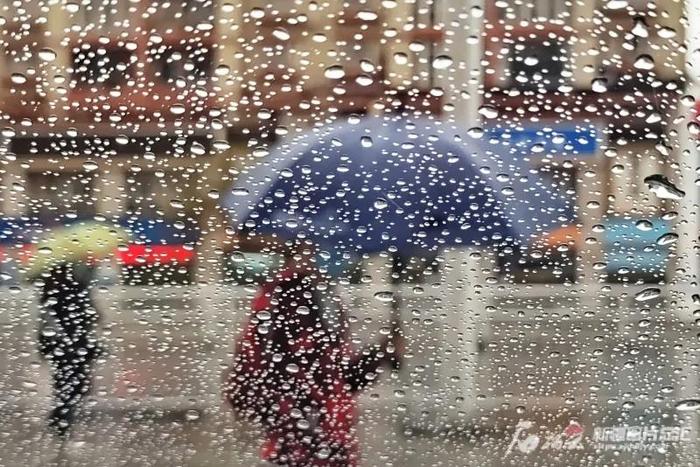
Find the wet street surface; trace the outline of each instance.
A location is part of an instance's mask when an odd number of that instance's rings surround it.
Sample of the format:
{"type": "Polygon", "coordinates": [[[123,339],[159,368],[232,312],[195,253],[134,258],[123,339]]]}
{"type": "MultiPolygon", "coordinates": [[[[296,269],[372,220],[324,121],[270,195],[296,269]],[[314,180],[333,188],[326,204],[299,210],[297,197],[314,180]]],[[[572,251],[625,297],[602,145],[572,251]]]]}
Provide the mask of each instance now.
{"type": "MultiPolygon", "coordinates": [[[[609,290],[588,291],[544,286],[514,290],[503,287],[464,305],[465,314],[455,317],[449,297],[436,304],[430,289],[405,291],[403,322],[410,339],[402,372],[383,371],[379,383],[361,395],[362,466],[564,465],[700,465],[697,410],[700,406],[697,373],[699,341],[692,308],[683,304],[684,293],[663,289],[660,295],[640,301],[633,298],[642,288],[614,286],[609,290]]],[[[221,378],[230,363],[234,339],[245,317],[247,293],[236,287],[192,287],[172,288],[120,288],[97,292],[104,314],[101,330],[107,349],[91,395],[69,443],[61,444],[43,428],[49,404],[48,368],[35,350],[37,303],[29,290],[4,290],[0,293],[1,353],[0,409],[2,416],[0,466],[256,466],[259,435],[256,428],[234,418],[218,396],[221,378]]],[[[351,312],[356,343],[378,338],[385,311],[366,299],[356,299],[351,312]]]]}

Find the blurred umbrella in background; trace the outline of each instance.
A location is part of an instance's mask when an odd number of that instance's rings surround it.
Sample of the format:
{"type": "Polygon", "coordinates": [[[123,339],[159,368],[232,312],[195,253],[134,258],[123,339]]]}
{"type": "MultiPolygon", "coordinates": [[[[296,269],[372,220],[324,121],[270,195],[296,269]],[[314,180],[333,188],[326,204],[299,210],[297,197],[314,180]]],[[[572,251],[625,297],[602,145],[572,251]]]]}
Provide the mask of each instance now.
{"type": "Polygon", "coordinates": [[[68,263],[80,263],[104,258],[110,255],[120,246],[128,242],[130,237],[127,231],[119,227],[93,221],[86,221],[51,229],[35,246],[33,254],[30,259],[26,272],[27,279],[31,280],[43,272],[59,264],[68,263]]]}
{"type": "Polygon", "coordinates": [[[358,254],[392,250],[412,251],[431,250],[450,245],[478,245],[524,244],[573,220],[572,202],[549,181],[542,177],[523,151],[500,142],[482,140],[481,134],[466,134],[447,123],[425,119],[406,119],[401,117],[363,118],[350,117],[346,122],[314,130],[280,146],[256,165],[242,174],[223,204],[236,228],[260,235],[276,235],[282,238],[309,237],[324,250],[349,251],[358,254]]]}

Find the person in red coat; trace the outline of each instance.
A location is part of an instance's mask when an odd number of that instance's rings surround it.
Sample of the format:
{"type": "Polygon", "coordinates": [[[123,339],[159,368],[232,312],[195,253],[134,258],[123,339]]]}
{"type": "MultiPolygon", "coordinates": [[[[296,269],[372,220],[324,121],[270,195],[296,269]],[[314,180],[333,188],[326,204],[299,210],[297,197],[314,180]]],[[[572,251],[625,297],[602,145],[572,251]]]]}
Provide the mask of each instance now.
{"type": "Polygon", "coordinates": [[[378,369],[382,364],[394,361],[398,336],[389,336],[380,344],[369,346],[357,354],[352,353],[346,338],[348,328],[340,298],[315,266],[311,248],[301,252],[297,250],[287,254],[283,268],[263,285],[253,301],[252,315],[242,337],[237,343],[233,366],[226,381],[225,396],[237,414],[262,425],[267,435],[261,450],[261,457],[272,464],[290,466],[356,466],[358,461],[357,420],[355,395],[376,379],[378,369]]]}

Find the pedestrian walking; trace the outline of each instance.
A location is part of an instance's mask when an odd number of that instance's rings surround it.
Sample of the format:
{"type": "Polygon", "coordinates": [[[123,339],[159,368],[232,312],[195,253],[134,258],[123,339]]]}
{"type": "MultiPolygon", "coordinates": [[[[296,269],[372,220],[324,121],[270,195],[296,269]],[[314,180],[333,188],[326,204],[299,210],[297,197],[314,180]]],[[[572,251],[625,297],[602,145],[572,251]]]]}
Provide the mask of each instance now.
{"type": "Polygon", "coordinates": [[[91,291],[93,280],[93,268],[84,264],[63,263],[55,266],[41,275],[38,281],[42,308],[40,316],[39,347],[41,352],[50,364],[54,396],[54,405],[49,416],[49,425],[62,437],[68,433],[74,421],[77,411],[89,390],[92,382],[94,363],[99,351],[99,346],[96,336],[96,326],[99,320],[98,312],[91,297],[91,291]]]}
{"type": "Polygon", "coordinates": [[[225,397],[239,415],[263,425],[266,435],[261,451],[262,459],[275,465],[296,466],[355,466],[359,457],[356,429],[357,418],[355,395],[377,378],[380,366],[398,357],[397,336],[387,336],[382,343],[369,346],[356,354],[352,353],[347,338],[348,325],[340,298],[315,264],[313,250],[307,245],[287,251],[283,268],[263,284],[253,303],[252,315],[242,337],[237,343],[233,367],[226,382],[225,397]]]}
{"type": "Polygon", "coordinates": [[[37,242],[24,272],[27,279],[39,287],[41,307],[39,338],[39,350],[51,366],[54,396],[54,405],[49,417],[49,425],[61,436],[67,435],[74,421],[78,409],[91,387],[94,363],[100,349],[95,332],[100,317],[91,296],[94,280],[94,266],[98,260],[110,257],[117,248],[129,241],[130,235],[120,227],[93,221],[80,221],[71,225],[52,228],[37,242]]]}

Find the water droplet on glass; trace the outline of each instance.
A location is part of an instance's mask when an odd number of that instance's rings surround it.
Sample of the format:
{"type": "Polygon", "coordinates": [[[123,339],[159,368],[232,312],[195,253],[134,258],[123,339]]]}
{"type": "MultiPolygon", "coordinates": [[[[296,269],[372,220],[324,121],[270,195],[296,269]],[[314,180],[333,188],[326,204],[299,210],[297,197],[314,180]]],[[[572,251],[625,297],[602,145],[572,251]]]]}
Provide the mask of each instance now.
{"type": "Polygon", "coordinates": [[[650,70],[654,68],[654,60],[650,55],[646,54],[642,54],[635,59],[634,66],[636,69],[645,70],[650,70]]]}
{"type": "Polygon", "coordinates": [[[241,187],[234,187],[232,190],[232,194],[235,196],[246,196],[249,194],[249,190],[245,188],[241,187]]]}
{"type": "Polygon", "coordinates": [[[366,87],[366,86],[370,86],[374,82],[373,78],[365,74],[363,74],[356,77],[355,82],[361,86],[366,87]]]}
{"type": "Polygon", "coordinates": [[[24,84],[28,81],[25,75],[21,73],[12,73],[10,77],[11,82],[15,84],[24,84]]]}
{"type": "Polygon", "coordinates": [[[388,203],[386,199],[382,198],[379,198],[375,200],[374,205],[375,209],[382,210],[388,207],[388,203]]]}
{"type": "Polygon", "coordinates": [[[260,19],[264,17],[265,15],[265,11],[261,8],[252,8],[250,11],[250,16],[254,19],[260,19]]]}
{"type": "Polygon", "coordinates": [[[362,136],[360,139],[362,147],[367,148],[368,148],[373,146],[373,141],[371,137],[369,136],[362,136]]]}
{"type": "Polygon", "coordinates": [[[277,39],[282,41],[286,41],[290,39],[290,34],[286,29],[282,28],[275,28],[272,33],[273,36],[277,39]]]}
{"type": "Polygon", "coordinates": [[[634,25],[631,31],[635,36],[639,37],[644,38],[648,37],[648,29],[643,19],[640,18],[635,20],[634,25]]]}
{"type": "Polygon", "coordinates": [[[389,291],[379,291],[374,294],[374,298],[382,302],[390,302],[393,300],[394,296],[393,292],[389,291]]]}
{"type": "Polygon", "coordinates": [[[190,150],[192,154],[197,155],[202,155],[206,154],[206,149],[201,143],[195,142],[191,146],[190,150]]]}
{"type": "Polygon", "coordinates": [[[606,3],[605,7],[608,9],[615,10],[624,8],[628,6],[628,1],[626,0],[611,0],[606,3]]]}
{"type": "Polygon", "coordinates": [[[677,402],[675,405],[676,410],[681,411],[694,411],[700,409],[700,399],[687,399],[677,402]]]}
{"type": "Polygon", "coordinates": [[[679,237],[676,233],[670,232],[660,236],[656,241],[656,244],[662,246],[672,244],[678,241],[679,237]]]}
{"type": "Polygon", "coordinates": [[[421,42],[416,41],[412,41],[414,42],[409,43],[409,50],[412,52],[422,52],[426,49],[426,45],[421,42]]]}
{"type": "Polygon", "coordinates": [[[72,13],[77,13],[80,9],[79,3],[69,2],[65,4],[65,8],[67,12],[72,13]]]}
{"type": "Polygon", "coordinates": [[[46,62],[50,62],[54,61],[57,57],[57,55],[55,51],[49,48],[43,48],[38,52],[38,56],[42,61],[46,62]]]}
{"type": "Polygon", "coordinates": [[[373,21],[377,19],[378,17],[377,13],[372,11],[366,10],[362,10],[357,13],[357,18],[358,18],[364,21],[373,21]]]}
{"type": "Polygon", "coordinates": [[[393,58],[395,63],[399,65],[404,65],[408,63],[408,57],[405,53],[399,52],[395,53],[394,52],[393,58]]]}
{"type": "Polygon", "coordinates": [[[644,181],[648,186],[651,192],[661,199],[681,200],[685,196],[685,192],[679,189],[664,176],[659,174],[655,174],[645,178],[644,181]]]}
{"type": "Polygon", "coordinates": [[[634,296],[634,300],[638,302],[642,302],[651,300],[657,298],[661,295],[661,291],[659,288],[651,287],[643,290],[639,292],[634,296]]]}
{"type": "Polygon", "coordinates": [[[98,164],[93,161],[88,160],[84,162],[82,166],[85,171],[90,172],[97,170],[99,168],[98,164]]]}
{"type": "Polygon", "coordinates": [[[184,207],[184,203],[180,200],[176,199],[172,199],[169,204],[171,205],[169,206],[179,209],[183,209],[184,207]]]}
{"type": "Polygon", "coordinates": [[[539,63],[539,59],[537,57],[533,56],[528,56],[523,61],[525,65],[530,66],[534,66],[538,64],[539,63]]]}
{"type": "Polygon", "coordinates": [[[489,105],[484,105],[479,108],[478,113],[484,117],[484,118],[491,119],[498,117],[498,110],[496,107],[489,105]]]}
{"type": "Polygon", "coordinates": [[[324,72],[324,76],[329,79],[340,79],[345,76],[345,72],[342,66],[338,65],[333,65],[326,68],[324,72]]]}
{"type": "Polygon", "coordinates": [[[193,421],[198,420],[201,416],[198,410],[192,409],[185,411],[185,419],[188,421],[193,421]]]}
{"type": "Polygon", "coordinates": [[[667,39],[675,37],[677,33],[675,29],[668,27],[663,27],[658,30],[658,36],[662,38],[667,39]]]}
{"type": "Polygon", "coordinates": [[[607,92],[608,81],[604,78],[596,78],[594,79],[593,79],[591,84],[593,92],[602,93],[607,92]]]}
{"type": "Polygon", "coordinates": [[[445,55],[440,55],[436,57],[435,57],[432,64],[435,69],[446,69],[450,67],[453,63],[453,59],[449,56],[445,55]]]}
{"type": "Polygon", "coordinates": [[[368,60],[361,60],[360,63],[360,67],[364,73],[373,73],[376,69],[373,63],[368,60]]]}
{"type": "Polygon", "coordinates": [[[653,229],[653,225],[650,221],[643,219],[641,220],[640,220],[635,223],[635,227],[639,230],[644,231],[649,231],[653,229]]]}

